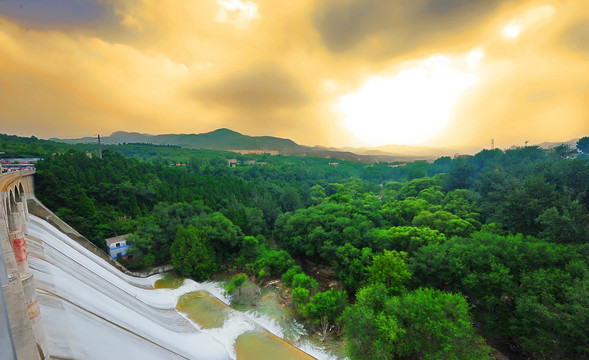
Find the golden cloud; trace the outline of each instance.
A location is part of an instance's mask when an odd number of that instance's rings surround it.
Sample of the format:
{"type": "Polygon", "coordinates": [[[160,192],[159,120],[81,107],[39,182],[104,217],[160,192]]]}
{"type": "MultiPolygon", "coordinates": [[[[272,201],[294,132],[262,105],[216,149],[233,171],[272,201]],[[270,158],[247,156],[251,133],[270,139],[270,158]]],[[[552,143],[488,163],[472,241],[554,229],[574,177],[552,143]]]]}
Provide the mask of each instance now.
{"type": "MultiPolygon", "coordinates": [[[[446,145],[454,143],[482,144],[491,136],[504,139],[506,145],[527,136],[533,139],[582,136],[589,132],[585,67],[588,45],[585,37],[588,15],[581,0],[553,1],[420,0],[387,2],[372,0],[304,0],[288,3],[265,0],[197,0],[186,2],[151,0],[87,1],[93,21],[81,22],[67,9],[52,15],[68,26],[44,19],[42,11],[27,19],[7,12],[0,15],[0,119],[4,132],[42,136],[84,136],[121,130],[153,133],[202,132],[224,127],[249,134],[289,137],[302,144],[347,145],[353,136],[345,126],[338,102],[342,96],[356,91],[372,77],[393,76],[435,54],[454,59],[481,48],[476,71],[479,81],[460,98],[448,125],[434,141],[446,145]],[[508,39],[501,35],[504,27],[511,23],[521,24],[516,38],[508,39]],[[553,9],[550,16],[529,17],[543,7],[553,9]],[[30,27],[26,22],[42,22],[44,26],[30,27]]],[[[467,63],[457,63],[457,70],[471,71],[467,63]]]]}

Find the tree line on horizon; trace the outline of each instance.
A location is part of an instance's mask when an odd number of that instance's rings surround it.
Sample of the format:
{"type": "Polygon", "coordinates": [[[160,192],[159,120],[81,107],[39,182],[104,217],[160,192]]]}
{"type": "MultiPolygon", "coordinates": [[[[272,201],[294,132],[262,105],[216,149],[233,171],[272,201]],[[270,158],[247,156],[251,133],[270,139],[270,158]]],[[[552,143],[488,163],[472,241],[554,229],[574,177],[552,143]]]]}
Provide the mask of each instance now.
{"type": "MultiPolygon", "coordinates": [[[[72,149],[48,156],[37,166],[36,195],[43,203],[103,249],[105,237],[130,233],[132,259],[125,265],[138,269],[170,262],[184,275],[203,281],[220,269],[246,273],[250,279],[261,283],[281,277],[299,314],[319,333],[344,336],[350,359],[458,358],[463,359],[488,358],[492,347],[524,357],[543,359],[589,358],[588,312],[589,259],[589,136],[577,142],[578,157],[566,144],[547,150],[532,146],[502,150],[484,150],[472,156],[453,159],[443,156],[432,163],[414,162],[402,167],[341,161],[334,167],[329,159],[276,156],[263,158],[266,165],[229,168],[223,153],[202,151],[188,159],[186,168],[171,167],[154,152],[128,158],[113,150],[105,151],[102,160],[72,149]],[[327,289],[303,269],[308,262],[328,267],[341,284],[340,288],[327,289]]],[[[146,153],[154,150],[148,146],[142,147],[146,153]]]]}

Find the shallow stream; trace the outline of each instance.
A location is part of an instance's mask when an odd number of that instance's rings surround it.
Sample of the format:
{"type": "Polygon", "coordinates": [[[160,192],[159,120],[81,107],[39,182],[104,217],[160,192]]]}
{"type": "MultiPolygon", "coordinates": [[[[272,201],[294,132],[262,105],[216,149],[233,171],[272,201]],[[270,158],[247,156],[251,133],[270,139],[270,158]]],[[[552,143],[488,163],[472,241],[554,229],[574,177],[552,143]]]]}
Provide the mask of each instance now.
{"type": "Polygon", "coordinates": [[[284,305],[279,296],[279,290],[273,286],[262,287],[260,299],[254,305],[248,304],[231,304],[231,297],[226,296],[224,290],[225,280],[200,283],[179,277],[173,273],[167,273],[155,282],[154,286],[178,301],[176,309],[196,324],[201,330],[210,334],[227,347],[231,355],[237,360],[292,359],[344,359],[342,341],[338,340],[328,340],[322,343],[318,337],[308,331],[297,317],[292,307],[284,305]]]}

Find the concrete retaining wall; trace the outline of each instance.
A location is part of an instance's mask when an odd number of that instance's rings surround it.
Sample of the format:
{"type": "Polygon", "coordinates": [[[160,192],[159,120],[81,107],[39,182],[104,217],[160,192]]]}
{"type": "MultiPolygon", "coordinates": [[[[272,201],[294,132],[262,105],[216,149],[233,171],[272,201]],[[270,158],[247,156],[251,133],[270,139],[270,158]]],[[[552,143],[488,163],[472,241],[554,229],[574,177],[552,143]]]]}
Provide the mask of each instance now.
{"type": "Polygon", "coordinates": [[[135,277],[139,277],[143,278],[151,276],[156,274],[160,274],[174,269],[173,265],[169,264],[170,265],[165,265],[158,267],[154,268],[147,272],[132,272],[128,271],[127,274],[135,277]]]}

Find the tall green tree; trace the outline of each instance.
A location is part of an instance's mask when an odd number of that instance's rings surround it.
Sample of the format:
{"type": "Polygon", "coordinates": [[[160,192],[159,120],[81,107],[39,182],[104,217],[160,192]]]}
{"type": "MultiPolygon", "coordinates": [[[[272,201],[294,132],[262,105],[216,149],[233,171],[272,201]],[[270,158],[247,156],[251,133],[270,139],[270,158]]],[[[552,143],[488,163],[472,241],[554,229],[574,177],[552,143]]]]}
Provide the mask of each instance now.
{"type": "Polygon", "coordinates": [[[190,225],[188,228],[180,227],[171,248],[171,253],[172,263],[177,271],[188,277],[192,278],[198,281],[207,280],[216,270],[215,254],[206,237],[206,233],[190,225]]]}
{"type": "Polygon", "coordinates": [[[357,290],[363,286],[369,277],[369,266],[371,266],[373,254],[370,248],[357,249],[353,245],[346,243],[345,245],[337,248],[332,264],[332,266],[337,273],[339,278],[342,282],[344,289],[351,295],[355,294],[357,290]]]}
{"type": "Polygon", "coordinates": [[[441,243],[446,240],[446,236],[438,231],[437,230],[433,230],[427,227],[420,227],[400,226],[398,227],[391,227],[387,232],[391,246],[394,250],[410,252],[416,251],[416,250],[425,245],[441,243]]]}
{"type": "Polygon", "coordinates": [[[399,294],[403,292],[405,288],[405,283],[411,276],[410,272],[406,268],[407,253],[401,252],[384,250],[383,254],[378,254],[374,256],[372,265],[369,268],[370,277],[369,280],[370,283],[381,283],[385,285],[389,294],[399,294]]]}
{"type": "Polygon", "coordinates": [[[580,151],[584,153],[588,153],[589,151],[589,136],[586,136],[579,139],[576,144],[576,148],[580,151]]]}
{"type": "Polygon", "coordinates": [[[324,292],[319,292],[312,296],[304,312],[306,318],[312,322],[318,330],[319,334],[325,338],[332,332],[339,334],[341,333],[343,313],[347,305],[347,294],[343,291],[335,289],[331,289],[324,292]]]}

